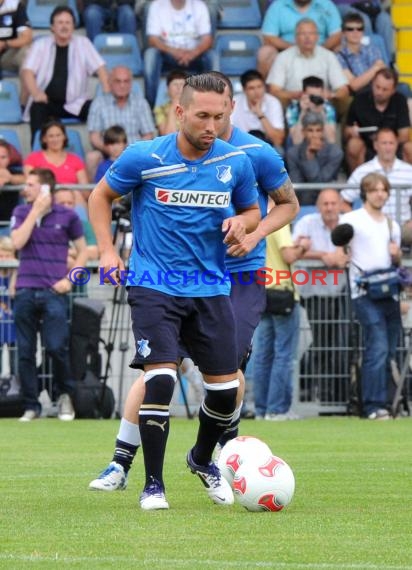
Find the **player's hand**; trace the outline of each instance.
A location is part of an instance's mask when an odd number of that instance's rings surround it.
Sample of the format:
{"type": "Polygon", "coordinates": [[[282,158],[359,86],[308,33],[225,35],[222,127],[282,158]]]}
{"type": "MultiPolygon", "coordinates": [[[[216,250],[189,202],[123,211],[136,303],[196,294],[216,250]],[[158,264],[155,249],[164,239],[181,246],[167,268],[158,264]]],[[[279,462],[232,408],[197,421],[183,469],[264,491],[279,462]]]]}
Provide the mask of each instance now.
{"type": "Polygon", "coordinates": [[[119,256],[114,248],[110,250],[103,252],[100,257],[100,262],[99,267],[100,277],[103,278],[104,283],[110,284],[116,286],[122,285],[122,275],[124,275],[125,267],[123,260],[119,256]]]}
{"type": "Polygon", "coordinates": [[[257,245],[261,239],[257,232],[251,232],[253,233],[246,234],[245,237],[240,244],[230,245],[227,250],[227,254],[228,254],[234,257],[241,257],[246,255],[252,251],[257,245]]]}
{"type": "Polygon", "coordinates": [[[223,221],[222,226],[222,232],[226,233],[225,237],[223,241],[226,245],[230,246],[235,245],[239,245],[243,240],[246,234],[246,230],[245,226],[244,221],[240,216],[236,216],[227,218],[223,221]]]}

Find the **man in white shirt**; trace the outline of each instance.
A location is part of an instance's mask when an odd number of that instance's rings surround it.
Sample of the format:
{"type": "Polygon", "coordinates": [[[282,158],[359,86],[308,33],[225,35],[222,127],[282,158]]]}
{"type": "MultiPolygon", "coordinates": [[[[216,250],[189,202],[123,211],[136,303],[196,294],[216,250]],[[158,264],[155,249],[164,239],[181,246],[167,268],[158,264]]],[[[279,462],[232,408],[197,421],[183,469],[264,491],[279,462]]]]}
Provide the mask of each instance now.
{"type": "Polygon", "coordinates": [[[150,3],[146,25],[146,30],[148,47],[144,55],[144,73],[146,98],[153,109],[155,103],[157,90],[161,74],[175,68],[182,68],[191,73],[200,73],[208,71],[214,68],[212,47],[213,41],[209,11],[203,0],[154,0],[150,3]]]}
{"type": "Polygon", "coordinates": [[[387,178],[392,189],[389,198],[383,208],[383,212],[401,223],[411,219],[412,178],[412,165],[404,161],[397,158],[398,140],[396,133],[391,128],[382,128],[377,132],[374,144],[376,155],[373,159],[363,164],[354,170],[347,181],[348,185],[358,186],[358,188],[345,189],[340,192],[348,211],[359,197],[360,192],[359,187],[362,178],[368,174],[373,172],[381,174],[387,178]],[[393,189],[398,185],[405,185],[407,184],[411,186],[397,191],[393,189]]]}
{"type": "Polygon", "coordinates": [[[351,258],[350,271],[350,278],[352,302],[355,314],[362,328],[364,341],[361,375],[362,397],[362,412],[365,417],[373,420],[388,419],[388,385],[390,380],[391,360],[396,359],[396,349],[401,327],[400,305],[398,291],[390,296],[377,300],[371,292],[361,287],[358,280],[363,272],[389,269],[393,265],[399,263],[401,255],[400,244],[400,228],[398,223],[389,219],[384,213],[383,208],[389,197],[390,187],[387,177],[377,173],[369,173],[361,181],[361,197],[364,207],[342,215],[341,224],[349,224],[353,227],[354,235],[349,245],[351,258]]]}
{"type": "Polygon", "coordinates": [[[328,99],[347,101],[349,93],[347,87],[348,81],[344,74],[336,55],[331,51],[321,46],[317,45],[319,36],[318,29],[315,22],[306,18],[300,21],[296,28],[296,45],[286,49],[278,55],[268,74],[267,81],[270,93],[282,101],[286,105],[293,99],[299,99],[302,94],[302,82],[305,77],[312,75],[322,79],[326,88],[328,99]]]}
{"type": "Polygon", "coordinates": [[[283,110],[281,104],[278,99],[267,93],[265,83],[263,77],[259,71],[251,69],[243,73],[240,77],[240,81],[243,89],[243,93],[235,95],[234,100],[236,104],[233,111],[231,119],[232,124],[247,132],[259,131],[263,134],[265,139],[279,150],[282,146],[285,137],[283,110]]]}

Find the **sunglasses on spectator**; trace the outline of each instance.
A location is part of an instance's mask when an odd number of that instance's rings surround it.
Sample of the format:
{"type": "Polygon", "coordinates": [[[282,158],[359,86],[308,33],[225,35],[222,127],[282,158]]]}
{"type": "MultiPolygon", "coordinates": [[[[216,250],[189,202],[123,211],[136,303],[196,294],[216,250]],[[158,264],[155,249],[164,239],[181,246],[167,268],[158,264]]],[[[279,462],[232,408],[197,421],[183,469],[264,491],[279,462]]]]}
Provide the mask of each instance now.
{"type": "Polygon", "coordinates": [[[349,32],[356,31],[364,31],[364,27],[346,26],[344,29],[344,31],[351,31],[349,32]]]}

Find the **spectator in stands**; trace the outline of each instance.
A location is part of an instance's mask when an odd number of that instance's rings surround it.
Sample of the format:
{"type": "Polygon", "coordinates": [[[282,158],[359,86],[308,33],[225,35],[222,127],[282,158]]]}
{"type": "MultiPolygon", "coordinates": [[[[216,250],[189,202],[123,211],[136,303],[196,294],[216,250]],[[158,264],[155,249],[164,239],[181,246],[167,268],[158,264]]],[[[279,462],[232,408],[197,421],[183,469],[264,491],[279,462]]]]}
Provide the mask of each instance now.
{"type": "Polygon", "coordinates": [[[132,91],[133,77],[130,69],[119,65],[111,70],[109,77],[109,92],[97,96],[92,103],[90,109],[87,124],[91,146],[99,152],[88,153],[87,162],[90,179],[94,179],[97,165],[104,153],[103,131],[114,125],[122,126],[126,131],[128,143],[138,140],[148,140],[154,138],[155,128],[151,111],[147,101],[138,93],[132,91]]]}
{"type": "Polygon", "coordinates": [[[32,45],[22,66],[22,78],[30,96],[24,115],[25,120],[30,119],[31,132],[33,141],[35,133],[49,117],[58,118],[74,118],[86,122],[91,101],[88,97],[88,79],[96,72],[104,92],[109,92],[108,76],[104,61],[88,38],[81,36],[74,35],[75,21],[73,11],[68,6],[57,6],[53,11],[50,18],[52,35],[39,38],[32,45]]]}
{"type": "Polygon", "coordinates": [[[286,118],[289,134],[290,143],[295,145],[300,144],[303,140],[302,120],[307,111],[312,111],[321,114],[324,119],[324,126],[325,140],[330,143],[336,143],[336,113],[334,107],[327,99],[323,80],[315,76],[308,76],[303,79],[302,84],[302,94],[300,98],[292,100],[286,109],[286,118]]]}
{"type": "Polygon", "coordinates": [[[295,44],[295,31],[298,23],[303,19],[310,19],[316,23],[319,34],[315,40],[325,48],[333,50],[339,45],[341,34],[341,18],[339,12],[331,0],[278,0],[272,2],[266,11],[263,22],[262,30],[264,45],[258,52],[258,68],[262,75],[266,78],[277,54],[295,44]]]}
{"type": "Polygon", "coordinates": [[[209,12],[206,4],[201,0],[153,0],[149,6],[146,28],[148,46],[144,55],[144,73],[146,97],[153,108],[161,74],[177,67],[183,68],[191,73],[198,73],[209,71],[215,67],[211,50],[213,43],[213,39],[209,12]]]}
{"type": "Polygon", "coordinates": [[[371,159],[375,153],[373,142],[377,130],[383,127],[388,127],[397,132],[400,156],[407,162],[412,163],[412,142],[409,142],[410,120],[407,101],[404,96],[396,91],[398,77],[394,69],[384,68],[377,71],[372,81],[371,90],[356,94],[349,108],[344,134],[345,146],[345,156],[349,174],[366,161],[371,159]]]}
{"type": "Polygon", "coordinates": [[[13,213],[11,238],[15,249],[19,252],[20,263],[17,276],[15,304],[15,318],[18,355],[18,371],[24,399],[25,411],[20,421],[28,422],[40,416],[41,406],[38,400],[38,382],[36,365],[37,333],[41,325],[42,341],[53,363],[53,376],[59,393],[58,404],[58,418],[65,421],[74,419],[74,412],[71,400],[74,388],[70,370],[68,344],[69,338],[68,311],[68,295],[73,285],[67,275],[67,253],[71,241],[77,250],[76,267],[83,267],[87,260],[86,245],[80,220],[75,212],[53,203],[53,194],[55,183],[55,178],[52,170],[36,168],[27,176],[24,192],[27,203],[16,207],[13,213]]]}
{"type": "Polygon", "coordinates": [[[32,151],[24,160],[24,171],[25,175],[29,174],[34,168],[48,168],[54,173],[57,184],[88,184],[88,179],[84,162],[79,156],[66,150],[68,146],[68,139],[65,126],[60,122],[56,120],[52,120],[43,124],[40,133],[41,150],[37,151],[32,151]]]}
{"type": "Polygon", "coordinates": [[[271,313],[266,310],[256,330],[254,340],[254,368],[253,372],[256,419],[274,421],[281,421],[299,418],[290,410],[292,400],[294,363],[297,351],[299,336],[299,296],[290,278],[282,280],[280,284],[276,284],[275,271],[291,272],[291,264],[301,257],[310,246],[309,240],[305,237],[297,243],[293,243],[289,226],[285,226],[279,230],[267,236],[266,266],[272,269],[272,282],[265,285],[271,290],[287,289],[294,293],[294,302],[290,312],[285,314],[271,313]]]}
{"type": "MultiPolygon", "coordinates": [[[[336,351],[342,344],[342,332],[340,324],[344,318],[341,295],[346,282],[345,276],[343,271],[339,274],[328,273],[322,283],[319,278],[319,269],[328,270],[335,268],[344,268],[349,261],[349,257],[342,247],[334,246],[331,239],[331,232],[339,223],[340,218],[341,198],[337,191],[329,188],[320,191],[316,203],[318,211],[305,215],[295,222],[293,229],[293,236],[294,242],[304,237],[309,238],[311,246],[307,252],[302,256],[302,260],[316,260],[322,264],[321,268],[311,269],[304,265],[302,266],[310,275],[308,282],[298,286],[302,305],[306,308],[313,335],[313,348],[308,352],[305,364],[305,370],[308,375],[306,386],[312,390],[317,389],[319,398],[331,400],[333,394],[342,394],[342,388],[341,383],[344,376],[343,363],[337,356],[336,351]]],[[[295,267],[300,267],[298,262],[295,267]]]]}
{"type": "Polygon", "coordinates": [[[127,138],[126,131],[120,125],[114,125],[104,131],[103,135],[104,151],[104,155],[108,157],[102,160],[98,165],[94,181],[97,183],[104,175],[107,170],[111,165],[120,155],[127,146],[127,138]]]}
{"type": "Polygon", "coordinates": [[[285,134],[283,111],[282,106],[278,99],[267,93],[263,76],[256,70],[251,69],[244,72],[240,77],[243,93],[234,96],[235,106],[231,118],[231,122],[239,128],[247,132],[252,132],[256,135],[256,131],[260,131],[267,142],[275,147],[280,151],[284,140],[285,134]]]}
{"type": "MultiPolygon", "coordinates": [[[[2,77],[2,70],[10,71],[17,74],[19,72],[28,47],[32,42],[32,29],[26,12],[25,3],[16,1],[4,0],[0,0],[0,81],[2,77]]],[[[25,102],[22,94],[21,101],[25,102]]]]}
{"type": "MultiPolygon", "coordinates": [[[[329,182],[336,180],[343,158],[343,152],[337,144],[329,143],[326,141],[324,129],[324,119],[322,115],[309,110],[302,119],[303,135],[303,142],[288,149],[286,156],[286,160],[290,177],[293,183],[302,182],[329,182]]],[[[319,190],[303,191],[297,190],[300,205],[315,205],[319,190]]]]}
{"type": "Polygon", "coordinates": [[[319,36],[316,23],[306,18],[300,21],[296,28],[296,45],[285,49],[276,59],[269,72],[267,79],[270,93],[282,101],[285,106],[293,99],[299,99],[302,94],[302,80],[311,74],[322,79],[326,90],[328,99],[347,100],[348,96],[347,80],[335,54],[331,51],[317,44],[319,36]]]}
{"type": "MultiPolygon", "coordinates": [[[[3,268],[0,268],[0,355],[2,355],[4,345],[7,347],[9,363],[10,375],[15,376],[16,371],[15,334],[15,327],[12,306],[12,299],[15,293],[16,268],[3,268]]],[[[13,245],[10,237],[6,236],[0,236],[0,261],[10,262],[16,260],[13,245]]],[[[0,376],[3,376],[3,359],[0,357],[0,376]]]]}
{"type": "Polygon", "coordinates": [[[358,13],[362,17],[365,27],[365,33],[369,36],[374,32],[380,36],[383,40],[388,57],[392,58],[394,43],[394,33],[390,14],[383,8],[381,0],[334,0],[334,1],[343,18],[349,13],[358,13]]]}
{"type": "MultiPolygon", "coordinates": [[[[82,220],[82,224],[87,247],[87,256],[88,260],[97,260],[98,258],[97,240],[89,220],[82,220]]],[[[63,206],[72,210],[75,210],[76,205],[74,192],[68,188],[63,187],[55,190],[53,199],[55,204],[58,205],[63,206]]],[[[71,243],[70,245],[68,255],[68,262],[67,266],[69,270],[76,266],[77,250],[71,243]]]]}
{"type": "Polygon", "coordinates": [[[165,103],[155,106],[153,113],[154,113],[155,121],[159,134],[163,136],[164,135],[169,134],[178,130],[178,123],[175,111],[176,106],[179,102],[180,95],[184,85],[187,74],[186,70],[179,69],[175,69],[168,73],[166,79],[168,99],[165,103]]]}
{"type": "Polygon", "coordinates": [[[375,76],[377,71],[386,67],[382,54],[378,46],[372,43],[365,45],[364,24],[362,17],[359,13],[349,12],[343,19],[342,27],[343,33],[342,43],[337,54],[338,59],[349,82],[349,87],[352,94],[359,92],[367,88],[375,76]]]}
{"type": "MultiPolygon", "coordinates": [[[[58,184],[88,184],[89,181],[84,161],[75,153],[67,152],[68,139],[65,126],[57,120],[51,120],[43,124],[40,130],[40,141],[42,150],[37,151],[33,151],[24,159],[24,172],[26,176],[35,168],[46,168],[52,171],[58,184]]],[[[75,190],[76,204],[76,210],[81,219],[87,219],[87,197],[86,193],[79,190],[75,190]]]]}
{"type": "Polygon", "coordinates": [[[392,129],[384,127],[378,130],[373,144],[376,155],[373,159],[361,165],[353,171],[347,182],[348,185],[357,186],[357,188],[345,189],[341,191],[341,196],[344,201],[346,211],[350,209],[352,205],[359,197],[360,193],[359,188],[362,180],[368,173],[379,173],[387,178],[392,189],[382,211],[394,219],[401,223],[411,219],[412,182],[412,165],[397,158],[398,140],[396,133],[392,129]],[[410,188],[405,188],[398,193],[395,189],[397,185],[410,185],[410,188]],[[397,206],[398,202],[399,197],[399,212],[397,206]]]}
{"type": "Polygon", "coordinates": [[[3,190],[3,187],[7,185],[19,185],[24,183],[25,178],[24,174],[18,173],[13,173],[10,167],[10,144],[3,140],[0,140],[0,236],[9,234],[9,223],[13,209],[17,206],[19,199],[19,191],[3,190]]]}
{"type": "Polygon", "coordinates": [[[399,264],[401,255],[400,244],[400,228],[397,222],[389,220],[383,212],[383,206],[389,197],[390,185],[385,176],[374,172],[365,176],[361,182],[361,196],[364,207],[342,215],[341,223],[350,224],[354,230],[354,236],[349,245],[351,258],[350,271],[352,304],[357,318],[361,326],[364,339],[364,350],[362,358],[361,380],[362,408],[364,417],[373,420],[384,420],[390,418],[387,409],[387,389],[391,374],[391,360],[396,360],[396,348],[401,329],[399,294],[393,293],[388,286],[388,297],[376,301],[370,293],[358,285],[357,279],[362,272],[388,269],[395,264],[399,264]]]}
{"type": "Polygon", "coordinates": [[[134,0],[101,0],[98,2],[91,0],[78,0],[77,4],[83,20],[88,38],[93,42],[95,36],[103,32],[115,32],[135,35],[137,28],[136,16],[134,8],[135,3],[134,0]]]}

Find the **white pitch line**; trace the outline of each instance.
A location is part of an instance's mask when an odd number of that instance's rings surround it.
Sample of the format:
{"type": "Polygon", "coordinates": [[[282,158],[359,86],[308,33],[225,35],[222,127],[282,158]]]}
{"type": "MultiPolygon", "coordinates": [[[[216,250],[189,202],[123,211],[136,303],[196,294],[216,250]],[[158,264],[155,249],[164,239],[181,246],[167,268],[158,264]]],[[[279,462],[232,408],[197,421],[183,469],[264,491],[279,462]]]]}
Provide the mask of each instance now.
{"type": "Polygon", "coordinates": [[[9,561],[34,562],[49,562],[51,561],[70,564],[85,562],[90,564],[94,562],[105,563],[131,563],[151,566],[155,565],[158,567],[162,564],[166,567],[184,568],[189,567],[203,568],[208,567],[227,568],[231,567],[236,568],[278,568],[301,570],[307,570],[311,569],[320,570],[412,570],[412,565],[393,565],[369,563],[324,563],[320,562],[312,563],[280,562],[251,561],[217,560],[194,559],[148,558],[140,560],[135,557],[113,556],[80,556],[82,557],[60,556],[57,552],[55,556],[31,555],[8,553],[0,553],[0,560],[9,561]]]}

